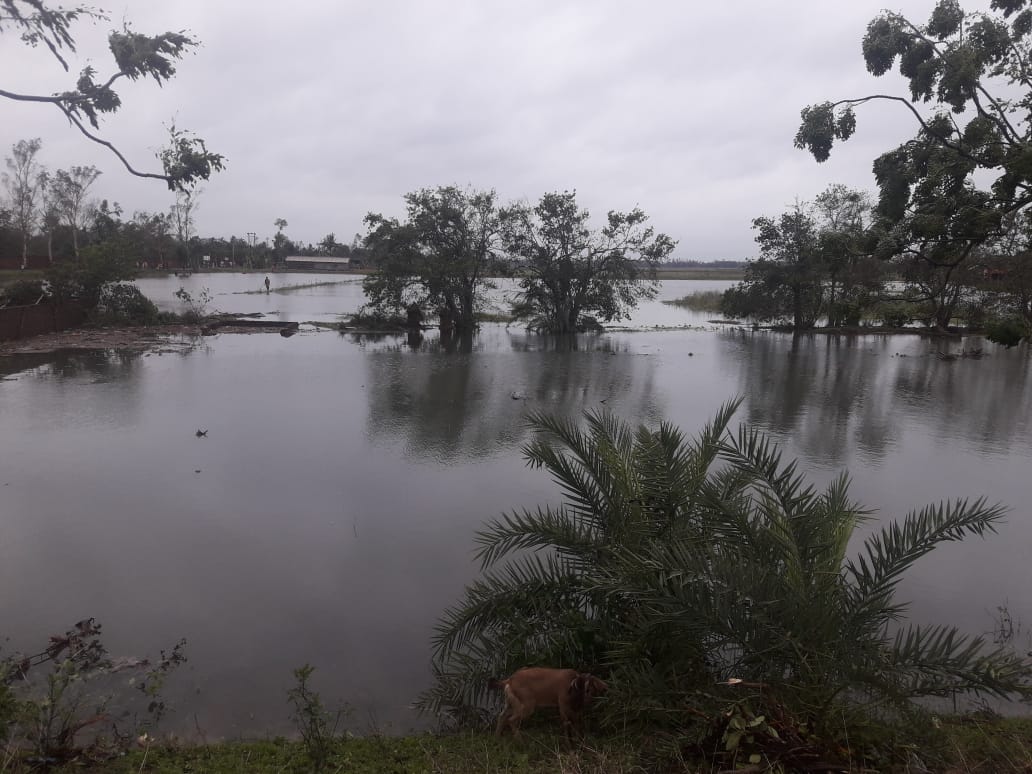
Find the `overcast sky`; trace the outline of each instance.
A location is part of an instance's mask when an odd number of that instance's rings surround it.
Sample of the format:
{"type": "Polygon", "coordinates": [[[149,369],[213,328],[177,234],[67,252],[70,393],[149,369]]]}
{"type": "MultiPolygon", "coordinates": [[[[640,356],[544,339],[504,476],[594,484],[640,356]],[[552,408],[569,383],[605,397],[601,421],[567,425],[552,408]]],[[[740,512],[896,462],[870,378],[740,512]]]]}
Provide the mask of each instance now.
{"type": "MultiPolygon", "coordinates": [[[[822,165],[791,145],[804,105],[877,92],[906,94],[899,78],[868,75],[859,48],[866,25],[884,6],[880,0],[746,0],[727,2],[575,0],[382,0],[378,2],[227,0],[123,0],[103,5],[111,21],[78,25],[79,56],[68,75],[46,51],[26,48],[10,30],[0,35],[0,86],[13,92],[50,94],[71,87],[79,68],[89,62],[103,75],[112,71],[105,34],[126,20],[144,34],[186,29],[203,42],[163,89],[150,82],[119,85],[124,107],[101,126],[137,168],[160,171],[154,157],[169,122],[191,130],[227,159],[227,169],[204,185],[196,221],[201,236],[273,235],[275,218],[285,218],[290,238],[315,243],[331,231],[344,243],[361,230],[364,213],[403,214],[403,194],[421,187],[456,184],[496,190],[502,200],[536,201],[544,192],[576,189],[580,203],[599,219],[609,210],[643,207],[656,227],[678,240],[677,259],[739,259],[755,255],[751,218],[777,214],[797,198],[810,199],[834,181],[872,190],[871,162],[877,155],[913,135],[916,127],[899,106],[866,105],[858,114],[858,134],[822,165]]],[[[41,161],[52,168],[91,163],[104,170],[94,192],[132,210],[166,211],[173,198],[161,182],[133,179],[110,153],[78,134],[52,106],[0,100],[0,148],[5,156],[18,139],[42,137],[41,161]]],[[[890,0],[889,8],[924,22],[934,0],[890,0]]]]}

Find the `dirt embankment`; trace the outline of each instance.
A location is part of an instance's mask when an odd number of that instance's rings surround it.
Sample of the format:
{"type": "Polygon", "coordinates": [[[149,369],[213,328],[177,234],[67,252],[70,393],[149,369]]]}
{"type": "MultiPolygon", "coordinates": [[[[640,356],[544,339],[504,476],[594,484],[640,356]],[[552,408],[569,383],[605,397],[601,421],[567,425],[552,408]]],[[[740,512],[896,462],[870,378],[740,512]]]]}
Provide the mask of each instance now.
{"type": "Polygon", "coordinates": [[[0,356],[20,354],[56,352],[60,350],[115,349],[141,350],[154,349],[188,342],[192,338],[200,336],[199,326],[181,325],[164,326],[121,328],[81,328],[44,334],[23,339],[0,343],[0,356]]]}

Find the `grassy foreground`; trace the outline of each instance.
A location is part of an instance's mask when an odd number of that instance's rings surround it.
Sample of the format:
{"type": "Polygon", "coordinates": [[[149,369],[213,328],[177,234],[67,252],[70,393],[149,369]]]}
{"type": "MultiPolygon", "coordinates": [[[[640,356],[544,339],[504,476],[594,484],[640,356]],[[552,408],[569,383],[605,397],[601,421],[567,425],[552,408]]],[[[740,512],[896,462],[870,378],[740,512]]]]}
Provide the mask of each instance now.
{"type": "MultiPolygon", "coordinates": [[[[593,737],[571,744],[551,731],[531,730],[518,740],[482,732],[447,735],[424,734],[404,737],[374,736],[336,740],[323,767],[314,766],[302,742],[279,739],[189,747],[170,745],[157,741],[115,759],[90,762],[84,758],[49,771],[173,774],[192,772],[218,774],[290,774],[315,771],[360,774],[423,772],[542,774],[560,772],[575,774],[626,774],[642,772],[690,772],[697,774],[731,771],[754,774],[789,771],[770,761],[750,763],[744,755],[729,769],[726,761],[715,765],[699,755],[655,755],[654,739],[605,740],[593,737]]],[[[908,772],[934,772],[940,774],[1011,774],[1032,772],[1032,718],[991,719],[970,717],[938,720],[907,733],[885,731],[855,742],[856,749],[839,748],[840,771],[894,774],[908,772]]],[[[30,765],[0,758],[0,773],[19,774],[41,770],[30,765]]]]}
{"type": "MultiPolygon", "coordinates": [[[[557,735],[530,732],[518,741],[485,733],[442,735],[427,734],[403,737],[373,736],[337,740],[323,767],[314,766],[302,742],[280,739],[252,742],[235,742],[193,747],[169,746],[156,741],[146,749],[136,750],[116,759],[90,763],[80,760],[53,771],[172,774],[191,772],[218,774],[278,774],[320,771],[360,774],[411,772],[454,772],[458,773],[509,772],[524,774],[550,774],[554,772],[640,772],[645,770],[636,762],[636,753],[627,745],[598,744],[588,741],[569,744],[557,735]]],[[[0,759],[0,772],[15,774],[38,770],[27,767],[5,767],[0,759]]]]}

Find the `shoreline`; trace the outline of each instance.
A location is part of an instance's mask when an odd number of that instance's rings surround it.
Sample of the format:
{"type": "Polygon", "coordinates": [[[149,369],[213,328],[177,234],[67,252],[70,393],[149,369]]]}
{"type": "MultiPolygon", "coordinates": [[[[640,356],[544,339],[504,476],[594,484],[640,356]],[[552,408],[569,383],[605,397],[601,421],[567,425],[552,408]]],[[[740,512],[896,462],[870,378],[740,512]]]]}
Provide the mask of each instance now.
{"type": "MultiPolygon", "coordinates": [[[[206,332],[214,321],[206,321],[195,324],[176,323],[147,326],[85,327],[44,334],[0,343],[0,358],[29,354],[52,354],[65,350],[82,351],[108,349],[135,351],[177,351],[195,346],[198,340],[214,331],[206,332]]],[[[817,328],[794,332],[790,327],[770,325],[754,327],[739,321],[714,320],[707,321],[708,326],[698,325],[606,328],[597,333],[626,333],[700,331],[715,331],[719,325],[721,329],[736,329],[746,333],[770,332],[784,335],[801,336],[828,335],[848,337],[867,336],[916,336],[924,338],[960,341],[966,337],[985,335],[980,330],[964,330],[946,331],[920,328],[854,327],[817,328]]],[[[265,327],[241,327],[226,323],[217,324],[217,333],[243,334],[278,333],[281,328],[299,325],[310,325],[321,330],[338,330],[336,325],[305,321],[298,323],[271,321],[265,327]]],[[[342,332],[363,334],[406,335],[406,330],[373,330],[345,328],[342,332]]],[[[436,326],[427,326],[428,331],[436,326]]]]}

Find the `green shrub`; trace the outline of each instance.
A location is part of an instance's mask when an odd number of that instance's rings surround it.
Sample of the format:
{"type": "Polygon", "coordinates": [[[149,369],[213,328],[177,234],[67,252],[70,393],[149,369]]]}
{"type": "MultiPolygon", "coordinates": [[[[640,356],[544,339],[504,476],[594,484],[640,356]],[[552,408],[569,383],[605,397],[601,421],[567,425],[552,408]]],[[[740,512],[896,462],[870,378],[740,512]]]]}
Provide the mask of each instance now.
{"type": "Polygon", "coordinates": [[[140,325],[151,325],[159,322],[159,311],[156,305],[141,292],[136,285],[119,283],[106,285],[101,291],[97,312],[101,321],[117,324],[140,325]]]}
{"type": "Polygon", "coordinates": [[[1032,339],[1032,332],[1028,323],[1021,319],[1012,317],[991,322],[986,327],[986,338],[990,341],[1004,346],[1008,348],[1015,346],[1023,340],[1032,339]]]}
{"type": "Polygon", "coordinates": [[[103,243],[83,250],[79,260],[59,262],[48,268],[45,274],[49,292],[57,301],[77,300],[88,310],[94,310],[100,302],[103,290],[108,285],[133,279],[135,275],[135,264],[118,245],[103,243]]]}
{"type": "Polygon", "coordinates": [[[724,291],[697,291],[680,298],[671,300],[663,301],[664,304],[678,306],[687,308],[693,311],[719,313],[722,309],[722,302],[724,291]]]}
{"type": "Polygon", "coordinates": [[[8,739],[7,751],[11,757],[27,752],[39,760],[58,763],[78,757],[84,747],[83,736],[91,739],[84,744],[112,752],[129,747],[137,735],[154,727],[167,711],[160,693],[169,674],[186,659],[182,652],[186,641],[181,641],[155,663],[137,659],[112,659],[100,639],[101,627],[92,619],[85,619],[61,636],[51,637],[45,649],[32,656],[9,657],[0,662],[0,720],[8,739]]]}
{"type": "Polygon", "coordinates": [[[902,328],[914,322],[918,317],[918,310],[914,304],[901,301],[880,303],[873,311],[874,316],[882,321],[884,326],[892,328],[902,328]]]}
{"type": "Polygon", "coordinates": [[[320,772],[325,770],[335,749],[338,728],[342,719],[348,712],[346,707],[333,712],[328,711],[324,708],[320,695],[311,689],[309,681],[315,670],[312,666],[306,664],[293,672],[297,685],[288,691],[288,700],[293,709],[292,718],[295,722],[312,772],[320,772]]]}
{"type": "Polygon", "coordinates": [[[204,288],[195,296],[181,286],[173,295],[186,305],[186,309],[178,315],[178,321],[190,324],[198,324],[204,322],[208,317],[208,306],[211,302],[213,297],[209,289],[204,288]]]}

